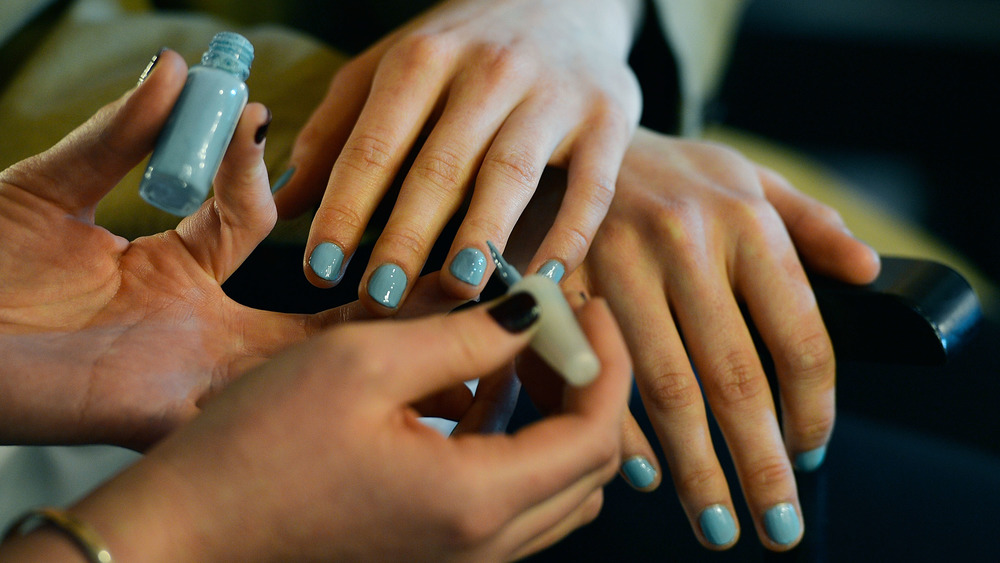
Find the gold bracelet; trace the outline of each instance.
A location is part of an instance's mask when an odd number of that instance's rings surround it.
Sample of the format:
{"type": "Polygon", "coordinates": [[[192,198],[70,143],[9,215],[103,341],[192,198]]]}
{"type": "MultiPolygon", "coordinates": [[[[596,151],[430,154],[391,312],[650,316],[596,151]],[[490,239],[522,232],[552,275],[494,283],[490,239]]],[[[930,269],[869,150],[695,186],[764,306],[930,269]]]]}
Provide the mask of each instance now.
{"type": "Polygon", "coordinates": [[[4,534],[0,544],[16,534],[20,536],[26,535],[25,527],[30,522],[37,519],[44,524],[49,524],[72,540],[75,545],[80,549],[91,563],[112,563],[113,559],[104,542],[97,532],[84,522],[65,510],[48,507],[44,507],[29,511],[15,521],[4,534]]]}

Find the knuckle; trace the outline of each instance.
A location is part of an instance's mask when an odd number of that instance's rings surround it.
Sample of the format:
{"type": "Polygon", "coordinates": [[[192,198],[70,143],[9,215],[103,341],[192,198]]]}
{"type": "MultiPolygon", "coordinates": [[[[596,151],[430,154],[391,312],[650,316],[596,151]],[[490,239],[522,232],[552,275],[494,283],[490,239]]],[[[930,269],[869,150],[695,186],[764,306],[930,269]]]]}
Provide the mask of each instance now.
{"type": "Polygon", "coordinates": [[[724,355],[710,367],[710,373],[719,374],[715,377],[707,378],[706,387],[712,390],[712,394],[722,407],[734,408],[759,399],[762,395],[770,392],[768,383],[762,372],[756,357],[743,351],[735,351],[724,355]]]}
{"type": "Polygon", "coordinates": [[[802,336],[792,345],[784,366],[792,376],[796,378],[796,383],[809,385],[822,383],[827,380],[832,382],[835,370],[835,361],[834,350],[827,334],[823,331],[813,331],[802,336]]]}
{"type": "Polygon", "coordinates": [[[794,480],[790,463],[786,457],[774,455],[758,460],[745,472],[743,481],[746,483],[745,488],[749,490],[763,491],[770,490],[781,490],[794,480]]]}
{"type": "Polygon", "coordinates": [[[478,46],[475,59],[478,67],[481,71],[480,79],[484,79],[491,86],[504,84],[518,76],[528,60],[522,53],[507,45],[495,43],[485,43],[478,46]]]}
{"type": "Polygon", "coordinates": [[[399,41],[391,50],[389,55],[393,61],[397,61],[402,69],[413,69],[424,68],[429,64],[439,64],[451,58],[453,50],[453,43],[446,34],[429,32],[417,32],[409,35],[399,41]]]}
{"type": "MultiPolygon", "coordinates": [[[[490,240],[495,241],[503,239],[507,229],[497,219],[499,218],[492,216],[477,215],[473,216],[466,215],[463,225],[472,229],[478,237],[479,233],[485,234],[485,240],[490,240]]],[[[480,240],[484,237],[479,236],[480,240]]]]}
{"type": "Polygon", "coordinates": [[[809,413],[809,420],[795,421],[795,431],[800,441],[805,444],[821,444],[826,442],[833,430],[835,422],[835,418],[831,411],[829,414],[809,413]]]}
{"type": "Polygon", "coordinates": [[[387,171],[391,168],[393,150],[391,144],[384,139],[389,136],[370,132],[364,132],[357,135],[352,135],[344,146],[339,161],[362,174],[371,175],[387,171]]]}
{"type": "Polygon", "coordinates": [[[402,254],[407,255],[422,255],[425,250],[429,247],[428,240],[425,234],[410,226],[395,225],[387,229],[379,236],[379,244],[383,244],[391,248],[390,253],[396,255],[402,254]]]}
{"type": "MultiPolygon", "coordinates": [[[[448,503],[442,518],[446,535],[455,547],[468,548],[483,544],[498,533],[503,524],[503,517],[499,508],[489,495],[485,494],[477,486],[459,484],[455,490],[458,494],[451,496],[454,500],[448,503]]],[[[441,504],[441,499],[437,498],[431,505],[441,504]]]]}
{"type": "Polygon", "coordinates": [[[323,203],[320,213],[317,218],[325,225],[333,225],[340,229],[344,229],[354,232],[360,232],[366,227],[367,221],[350,202],[334,200],[323,203]]]}
{"type": "Polygon", "coordinates": [[[668,371],[654,377],[644,388],[644,398],[647,403],[647,407],[657,412],[673,412],[687,410],[702,403],[702,396],[696,382],[687,374],[683,372],[672,372],[668,371]]]}
{"type": "Polygon", "coordinates": [[[677,488],[681,491],[689,493],[700,491],[712,490],[714,483],[719,477],[719,473],[716,468],[700,465],[692,469],[686,470],[677,476],[677,488]]]}
{"type": "Polygon", "coordinates": [[[432,150],[426,155],[421,155],[411,169],[410,174],[415,174],[417,178],[423,181],[424,187],[430,189],[437,189],[435,196],[439,203],[444,201],[448,197],[465,184],[465,162],[459,151],[446,147],[441,147],[432,150]]]}
{"type": "Polygon", "coordinates": [[[485,158],[482,168],[486,174],[495,175],[501,181],[507,185],[507,189],[516,191],[514,197],[525,199],[533,193],[536,184],[540,175],[540,168],[529,152],[523,149],[512,149],[498,152],[490,151],[485,158]]]}
{"type": "Polygon", "coordinates": [[[602,489],[596,489],[584,502],[580,509],[580,518],[579,525],[585,525],[594,521],[599,515],[603,506],[604,495],[602,489]]]}

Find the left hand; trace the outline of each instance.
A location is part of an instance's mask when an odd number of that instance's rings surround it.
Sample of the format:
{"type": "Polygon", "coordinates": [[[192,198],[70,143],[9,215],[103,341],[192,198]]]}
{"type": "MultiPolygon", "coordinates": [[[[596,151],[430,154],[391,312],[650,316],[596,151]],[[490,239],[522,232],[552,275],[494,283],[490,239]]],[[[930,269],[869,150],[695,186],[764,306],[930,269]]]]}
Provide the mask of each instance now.
{"type": "Polygon", "coordinates": [[[485,285],[486,239],[503,244],[532,195],[546,164],[569,168],[570,179],[567,197],[549,234],[538,249],[535,269],[553,259],[571,270],[581,262],[610,203],[621,159],[639,118],[641,94],[626,61],[641,4],[633,0],[454,0],[445,2],[382,40],[345,66],[333,79],[327,96],[298,137],[291,158],[294,176],[275,198],[281,216],[296,216],[322,199],[308,239],[304,270],[312,284],[326,288],[338,282],[374,211],[423,135],[427,134],[403,183],[390,217],[373,250],[359,298],[376,314],[392,314],[409,293],[404,281],[414,279],[449,219],[459,210],[473,184],[475,189],[467,212],[451,246],[440,281],[447,294],[469,300],[485,285]],[[377,282],[392,271],[394,285],[377,282]]]}
{"type": "MultiPolygon", "coordinates": [[[[220,286],[272,228],[276,215],[262,158],[265,145],[254,137],[270,118],[267,109],[257,103],[248,104],[215,182],[216,196],[170,231],[130,242],[94,224],[94,209],[101,198],[150,151],[184,83],[187,68],[178,53],[165,50],[147,81],[105,108],[47,152],[17,164],[0,173],[0,358],[0,398],[0,443],[102,442],[143,448],[198,412],[202,404],[245,370],[329,323],[366,316],[357,303],[313,316],[283,314],[246,308],[227,297],[220,286]]],[[[458,302],[438,300],[435,306],[444,311],[458,302]]]]}

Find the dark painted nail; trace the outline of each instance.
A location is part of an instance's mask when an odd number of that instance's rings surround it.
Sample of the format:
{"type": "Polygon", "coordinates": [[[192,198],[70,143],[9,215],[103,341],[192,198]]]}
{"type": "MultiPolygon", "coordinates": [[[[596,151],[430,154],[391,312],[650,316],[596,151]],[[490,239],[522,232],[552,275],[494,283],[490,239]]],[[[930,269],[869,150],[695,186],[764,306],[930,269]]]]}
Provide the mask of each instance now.
{"type": "Polygon", "coordinates": [[[270,125],[272,120],[272,115],[269,109],[267,111],[267,116],[265,122],[259,127],[255,133],[254,139],[256,144],[261,144],[265,139],[270,125]]]}
{"type": "Polygon", "coordinates": [[[141,85],[149,76],[156,65],[159,59],[162,54],[166,49],[166,47],[161,47],[157,53],[153,56],[142,72],[137,83],[141,85]]]}
{"type": "Polygon", "coordinates": [[[526,292],[518,292],[507,297],[487,310],[490,316],[503,328],[508,332],[515,334],[520,333],[528,329],[539,320],[541,312],[539,305],[532,295],[526,292]]]}

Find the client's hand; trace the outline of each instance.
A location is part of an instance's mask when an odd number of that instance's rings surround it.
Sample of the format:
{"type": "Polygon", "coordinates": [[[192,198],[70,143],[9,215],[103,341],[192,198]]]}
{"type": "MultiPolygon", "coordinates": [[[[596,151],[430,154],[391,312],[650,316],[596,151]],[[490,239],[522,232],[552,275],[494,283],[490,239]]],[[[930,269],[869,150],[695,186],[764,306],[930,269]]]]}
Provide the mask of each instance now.
{"type": "Polygon", "coordinates": [[[99,200],[150,151],[184,82],[187,67],[177,53],[165,51],[146,82],[108,106],[50,150],[0,172],[0,394],[0,443],[107,442],[142,448],[197,412],[201,403],[243,371],[323,325],[362,313],[357,305],[311,317],[251,310],[227,298],[220,286],[270,230],[277,218],[262,160],[263,136],[271,116],[261,104],[248,104],[216,181],[216,196],[174,230],[130,242],[93,224],[94,210],[99,200]]]}
{"type": "Polygon", "coordinates": [[[304,268],[310,282],[325,288],[338,283],[376,208],[400,172],[406,173],[390,216],[375,245],[361,284],[360,299],[378,314],[390,314],[409,297],[408,281],[416,277],[449,219],[460,211],[467,194],[473,195],[450,249],[440,281],[449,295],[469,299],[481,292],[487,264],[485,240],[504,243],[532,194],[547,163],[569,169],[569,194],[545,240],[537,249],[538,264],[574,269],[581,261],[609,205],[622,156],[639,119],[641,94],[626,60],[642,4],[635,0],[451,0],[440,4],[371,47],[337,73],[324,100],[299,135],[291,159],[295,174],[275,198],[282,216],[294,216],[320,203],[309,237],[304,268]],[[412,166],[404,168],[410,152],[417,151],[412,166]]]}
{"type": "MultiPolygon", "coordinates": [[[[73,508],[74,514],[98,530],[116,559],[154,561],[221,560],[244,561],[497,561],[518,558],[547,546],[594,517],[602,504],[602,485],[615,474],[620,449],[619,432],[630,387],[628,354],[606,305],[595,299],[581,308],[579,318],[601,362],[603,372],[591,386],[565,395],[564,411],[513,434],[465,434],[450,440],[417,422],[411,403],[466,380],[503,370],[526,344],[537,310],[534,302],[508,296],[504,301],[445,316],[434,316],[414,321],[354,323],[335,328],[285,352],[247,374],[216,398],[201,415],[156,446],[143,459],[73,508]]],[[[74,548],[62,537],[42,531],[7,545],[10,560],[54,558],[74,548]]]]}
{"type": "MultiPolygon", "coordinates": [[[[870,248],[852,237],[835,211],[796,191],[784,179],[720,145],[679,140],[640,130],[625,157],[615,200],[583,267],[565,282],[567,291],[580,287],[607,298],[622,327],[635,363],[636,380],[648,414],[664,450],[676,488],[697,536],[707,547],[720,548],[734,544],[739,534],[729,488],[709,436],[705,399],[723,432],[761,541],[771,549],[784,550],[798,543],[803,529],[792,468],[814,470],[822,460],[834,424],[834,353],[802,265],[853,284],[871,281],[879,271],[878,257],[870,248]],[[782,419],[780,425],[769,385],[741,309],[743,305],[774,360],[779,385],[782,419]]],[[[658,485],[653,454],[639,432],[626,432],[625,471],[643,489],[658,485]]]]}

